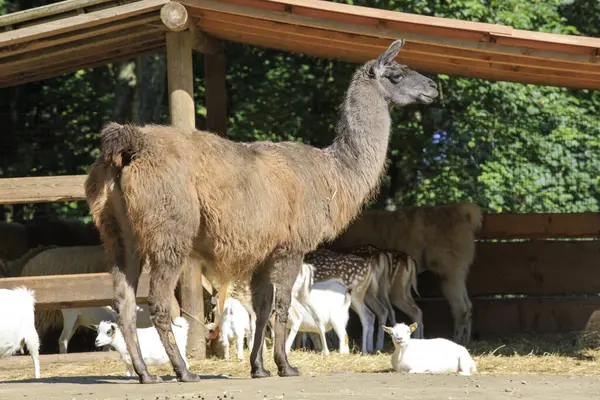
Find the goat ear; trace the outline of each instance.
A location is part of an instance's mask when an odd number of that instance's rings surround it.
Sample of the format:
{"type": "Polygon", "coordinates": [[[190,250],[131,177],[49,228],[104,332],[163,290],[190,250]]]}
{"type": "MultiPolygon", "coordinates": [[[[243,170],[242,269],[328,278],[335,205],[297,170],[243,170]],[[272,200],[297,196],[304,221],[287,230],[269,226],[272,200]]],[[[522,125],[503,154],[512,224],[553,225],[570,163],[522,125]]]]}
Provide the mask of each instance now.
{"type": "Polygon", "coordinates": [[[410,330],[411,333],[415,331],[418,327],[418,323],[416,322],[415,322],[409,326],[410,330]]]}
{"type": "Polygon", "coordinates": [[[392,62],[399,52],[405,43],[404,39],[400,39],[395,41],[389,46],[387,50],[380,55],[376,60],[372,67],[372,71],[376,77],[381,76],[384,70],[386,65],[392,62]]]}
{"type": "Polygon", "coordinates": [[[384,325],[382,325],[383,330],[387,333],[390,334],[392,334],[392,328],[384,325]]]}

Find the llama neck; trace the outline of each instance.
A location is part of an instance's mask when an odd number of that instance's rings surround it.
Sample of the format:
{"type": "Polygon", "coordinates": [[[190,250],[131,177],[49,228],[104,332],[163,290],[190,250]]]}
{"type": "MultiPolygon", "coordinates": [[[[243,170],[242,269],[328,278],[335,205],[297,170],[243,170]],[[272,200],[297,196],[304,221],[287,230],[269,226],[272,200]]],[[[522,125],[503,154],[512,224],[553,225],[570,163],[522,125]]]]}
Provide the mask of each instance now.
{"type": "Polygon", "coordinates": [[[391,121],[388,104],[380,93],[377,83],[367,78],[363,70],[359,70],[355,75],[346,94],[341,110],[341,115],[337,127],[337,134],[333,144],[327,149],[338,160],[339,175],[349,189],[350,199],[359,207],[378,186],[384,168],[390,132],[391,121]]]}

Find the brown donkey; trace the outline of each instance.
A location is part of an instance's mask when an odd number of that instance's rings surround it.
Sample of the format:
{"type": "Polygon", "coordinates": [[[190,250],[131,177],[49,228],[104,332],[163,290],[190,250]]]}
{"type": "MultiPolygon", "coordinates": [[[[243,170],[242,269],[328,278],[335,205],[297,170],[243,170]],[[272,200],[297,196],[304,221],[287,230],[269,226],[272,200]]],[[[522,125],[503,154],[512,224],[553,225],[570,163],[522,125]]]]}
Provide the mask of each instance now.
{"type": "Polygon", "coordinates": [[[365,201],[376,192],[384,166],[391,126],[390,105],[430,104],[438,94],[436,84],[431,80],[394,61],[404,42],[399,39],[375,60],[368,61],[355,72],[343,103],[335,140],[329,147],[321,149],[294,142],[269,142],[237,143],[207,132],[153,125],[139,126],[109,124],[101,131],[101,154],[91,167],[85,184],[86,196],[95,222],[101,233],[108,261],[112,266],[114,282],[114,305],[119,314],[119,322],[134,368],[142,383],[159,382],[160,378],[149,373],[142,359],[135,329],[135,295],[142,263],[150,265],[149,307],[154,323],[179,381],[198,381],[199,376],[189,371],[180,355],[171,330],[170,300],[185,260],[192,250],[204,258],[209,274],[225,283],[235,280],[250,280],[257,320],[256,333],[250,362],[252,377],[265,377],[271,374],[263,366],[262,346],[266,326],[273,307],[276,315],[274,357],[280,376],[298,375],[299,371],[289,364],[284,349],[288,311],[291,300],[291,289],[306,253],[315,249],[323,241],[333,239],[359,211],[365,201]]]}

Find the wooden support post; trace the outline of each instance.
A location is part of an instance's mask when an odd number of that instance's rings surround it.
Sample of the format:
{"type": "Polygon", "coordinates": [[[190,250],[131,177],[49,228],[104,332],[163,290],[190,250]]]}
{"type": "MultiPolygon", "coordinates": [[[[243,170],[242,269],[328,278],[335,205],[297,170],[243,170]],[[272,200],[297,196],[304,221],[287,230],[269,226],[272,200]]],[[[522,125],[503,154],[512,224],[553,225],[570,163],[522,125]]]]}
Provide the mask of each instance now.
{"type": "Polygon", "coordinates": [[[226,76],[226,61],[222,43],[216,42],[216,48],[214,53],[204,54],[205,94],[205,102],[207,110],[206,123],[206,130],[226,137],[228,119],[227,114],[227,99],[226,76]]]}
{"type": "MultiPolygon", "coordinates": [[[[193,92],[192,48],[193,40],[193,35],[187,27],[187,11],[180,3],[170,2],[165,5],[161,11],[161,18],[163,22],[170,30],[166,35],[168,84],[171,120],[172,125],[186,129],[195,129],[195,108],[193,92]]],[[[188,335],[187,353],[189,358],[202,359],[206,357],[206,345],[204,327],[204,307],[201,266],[199,262],[193,262],[190,257],[185,264],[179,281],[181,292],[181,310],[184,317],[188,320],[190,327],[188,335]]]]}
{"type": "MultiPolygon", "coordinates": [[[[166,34],[167,60],[167,68],[171,121],[172,125],[184,128],[191,129],[195,128],[195,109],[193,91],[192,46],[193,37],[189,29],[181,31],[171,31],[166,34]]],[[[179,24],[175,22],[169,24],[165,23],[166,26],[173,25],[179,29],[179,24]]],[[[179,3],[169,3],[162,7],[172,6],[179,3]]],[[[165,12],[167,16],[172,14],[165,12]]],[[[177,22],[181,19],[177,17],[177,22]]]]}

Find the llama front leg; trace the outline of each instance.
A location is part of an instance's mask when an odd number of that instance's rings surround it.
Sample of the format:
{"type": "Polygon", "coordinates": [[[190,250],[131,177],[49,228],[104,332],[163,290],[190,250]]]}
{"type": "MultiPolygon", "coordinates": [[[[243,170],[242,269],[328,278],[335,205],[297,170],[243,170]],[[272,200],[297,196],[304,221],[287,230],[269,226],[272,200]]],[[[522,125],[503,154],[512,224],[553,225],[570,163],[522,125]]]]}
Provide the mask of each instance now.
{"type": "Polygon", "coordinates": [[[263,344],[265,340],[265,333],[266,329],[272,309],[274,297],[274,288],[270,281],[268,274],[268,264],[262,264],[254,273],[251,282],[252,302],[256,318],[255,336],[250,357],[251,369],[251,378],[261,378],[268,377],[272,374],[264,368],[263,357],[263,344]]]}
{"type": "Polygon", "coordinates": [[[274,328],[275,334],[274,355],[274,360],[278,368],[278,374],[280,377],[289,376],[299,376],[299,370],[289,364],[285,350],[285,345],[287,330],[288,315],[291,303],[292,292],[292,288],[300,270],[303,259],[303,254],[279,257],[274,264],[271,274],[271,282],[275,282],[275,296],[274,300],[275,318],[275,324],[274,328]]]}
{"type": "Polygon", "coordinates": [[[172,365],[178,381],[183,382],[195,382],[200,380],[200,376],[190,372],[176,342],[172,329],[171,308],[171,300],[185,260],[186,256],[182,254],[178,255],[176,249],[168,249],[171,250],[149,255],[153,265],[161,268],[152,268],[150,275],[150,285],[148,297],[148,303],[152,321],[159,335],[161,341],[172,365]]]}

